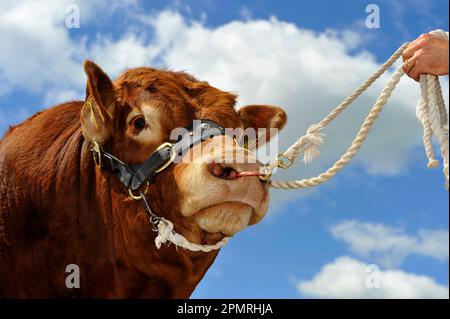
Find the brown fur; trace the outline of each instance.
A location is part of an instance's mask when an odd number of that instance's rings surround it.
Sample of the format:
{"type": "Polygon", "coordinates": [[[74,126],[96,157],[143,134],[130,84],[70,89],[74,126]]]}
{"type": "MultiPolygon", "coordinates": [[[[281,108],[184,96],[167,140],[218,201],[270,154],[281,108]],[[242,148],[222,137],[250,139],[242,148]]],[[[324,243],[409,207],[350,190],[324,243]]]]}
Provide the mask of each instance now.
{"type": "MultiPolygon", "coordinates": [[[[218,252],[192,252],[165,245],[158,251],[154,244],[155,234],[140,203],[130,200],[126,190],[116,177],[96,167],[89,150],[89,141],[84,137],[80,122],[80,113],[86,112],[83,101],[72,101],[40,112],[19,125],[11,128],[0,142],[0,297],[17,298],[46,298],[50,297],[73,298],[188,298],[216,257],[218,252]],[[65,284],[67,264],[78,264],[81,272],[81,289],[67,289],[65,284]]],[[[171,129],[185,126],[194,119],[207,118],[218,122],[225,127],[248,126],[251,120],[234,110],[235,96],[212,87],[208,83],[198,81],[188,74],[147,68],[137,68],[126,72],[114,81],[114,92],[101,96],[104,89],[96,88],[94,84],[112,90],[99,81],[88,87],[87,97],[91,96],[99,104],[113,97],[113,112],[107,138],[102,147],[129,164],[143,162],[158,145],[139,145],[124,135],[127,128],[125,120],[132,107],[146,101],[152,101],[163,114],[163,135],[161,143],[168,140],[171,129]],[[95,89],[101,93],[94,97],[95,89]]],[[[154,214],[168,218],[175,224],[175,229],[195,243],[213,243],[221,238],[221,234],[209,234],[201,230],[191,218],[182,217],[178,211],[180,195],[177,190],[175,172],[172,165],[156,177],[147,194],[154,214]]],[[[260,127],[265,124],[252,107],[252,115],[260,127]]],[[[280,110],[281,122],[276,124],[280,129],[285,123],[285,114],[280,110]]]]}

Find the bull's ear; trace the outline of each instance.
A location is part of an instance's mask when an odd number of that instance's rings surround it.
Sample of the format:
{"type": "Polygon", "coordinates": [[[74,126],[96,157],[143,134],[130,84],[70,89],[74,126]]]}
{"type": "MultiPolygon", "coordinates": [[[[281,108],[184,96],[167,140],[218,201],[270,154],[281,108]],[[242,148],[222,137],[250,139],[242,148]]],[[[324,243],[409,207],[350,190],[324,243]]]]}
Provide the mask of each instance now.
{"type": "Polygon", "coordinates": [[[257,141],[255,140],[243,141],[247,144],[258,146],[260,146],[269,141],[277,132],[277,131],[282,129],[286,123],[287,119],[286,113],[280,107],[265,105],[249,105],[241,108],[238,110],[244,125],[244,129],[252,128],[258,133],[258,129],[266,129],[265,135],[257,134],[257,141]],[[275,129],[277,130],[270,130],[275,129]]]}
{"type": "Polygon", "coordinates": [[[86,97],[84,105],[81,112],[81,119],[82,131],[85,138],[90,141],[101,143],[105,141],[111,136],[113,127],[113,117],[115,106],[115,97],[113,84],[107,74],[97,65],[93,62],[88,60],[84,60],[83,67],[87,77],[86,97]]]}

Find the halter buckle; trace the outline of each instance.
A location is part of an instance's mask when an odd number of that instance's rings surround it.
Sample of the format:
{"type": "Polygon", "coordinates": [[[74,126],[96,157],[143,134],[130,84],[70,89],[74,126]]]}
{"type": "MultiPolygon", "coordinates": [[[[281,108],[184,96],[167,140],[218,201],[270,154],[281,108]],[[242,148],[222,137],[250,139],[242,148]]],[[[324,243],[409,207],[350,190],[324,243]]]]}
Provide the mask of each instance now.
{"type": "Polygon", "coordinates": [[[171,155],[168,161],[163,164],[155,170],[153,171],[156,173],[158,173],[162,171],[168,167],[175,159],[176,157],[176,153],[173,148],[173,144],[172,144],[168,142],[162,144],[155,150],[158,151],[166,147],[170,147],[171,153],[171,155]]]}

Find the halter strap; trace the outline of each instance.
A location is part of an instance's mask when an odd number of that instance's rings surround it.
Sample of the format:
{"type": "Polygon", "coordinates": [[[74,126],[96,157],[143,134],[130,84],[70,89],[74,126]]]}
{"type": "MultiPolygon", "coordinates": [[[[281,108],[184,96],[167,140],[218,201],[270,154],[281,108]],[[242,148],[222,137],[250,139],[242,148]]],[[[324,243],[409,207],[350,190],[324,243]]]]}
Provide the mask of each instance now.
{"type": "Polygon", "coordinates": [[[91,151],[95,161],[103,170],[108,171],[116,175],[126,188],[132,191],[136,191],[147,183],[151,183],[155,176],[171,164],[177,156],[181,157],[192,147],[198,143],[209,139],[215,136],[225,135],[225,129],[214,121],[206,119],[202,119],[197,125],[193,124],[186,128],[187,133],[182,136],[173,144],[167,142],[162,144],[141,164],[131,165],[125,163],[113,155],[103,150],[98,144],[94,142],[91,151]],[[195,134],[195,130],[199,130],[200,134],[195,134]]]}

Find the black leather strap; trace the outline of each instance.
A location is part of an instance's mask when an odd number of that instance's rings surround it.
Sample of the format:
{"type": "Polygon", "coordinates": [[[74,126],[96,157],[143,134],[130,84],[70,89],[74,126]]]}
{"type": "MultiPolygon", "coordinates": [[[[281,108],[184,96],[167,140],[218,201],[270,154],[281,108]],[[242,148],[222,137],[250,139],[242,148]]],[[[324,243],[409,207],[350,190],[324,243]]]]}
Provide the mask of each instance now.
{"type": "Polygon", "coordinates": [[[173,146],[176,152],[179,157],[183,156],[192,147],[200,142],[205,141],[215,136],[224,135],[226,130],[221,126],[215,122],[210,120],[205,119],[200,121],[200,127],[195,127],[192,125],[186,128],[188,132],[177,141],[173,146]],[[195,134],[199,132],[201,134],[195,134]]]}
{"type": "Polygon", "coordinates": [[[135,172],[127,165],[112,155],[100,149],[100,152],[93,155],[100,157],[99,164],[103,170],[109,171],[115,174],[126,187],[129,188],[130,182],[132,179],[135,172]]]}
{"type": "Polygon", "coordinates": [[[149,158],[144,162],[136,167],[131,184],[129,188],[134,191],[138,189],[147,182],[151,182],[154,177],[157,173],[155,171],[168,161],[171,158],[172,150],[170,146],[166,146],[162,148],[153,152],[149,158]]]}
{"type": "Polygon", "coordinates": [[[174,151],[178,157],[182,156],[193,146],[200,142],[207,140],[213,136],[224,135],[225,131],[223,127],[211,120],[200,120],[200,127],[195,127],[191,126],[187,128],[188,132],[172,145],[162,147],[151,154],[148,159],[141,164],[135,165],[129,165],[123,162],[111,154],[104,151],[99,147],[97,149],[93,148],[91,150],[97,159],[97,163],[105,170],[114,173],[128,190],[135,191],[142,187],[146,183],[151,182],[157,173],[155,172],[171,159],[174,151]],[[197,134],[198,129],[200,134],[197,134]]]}

